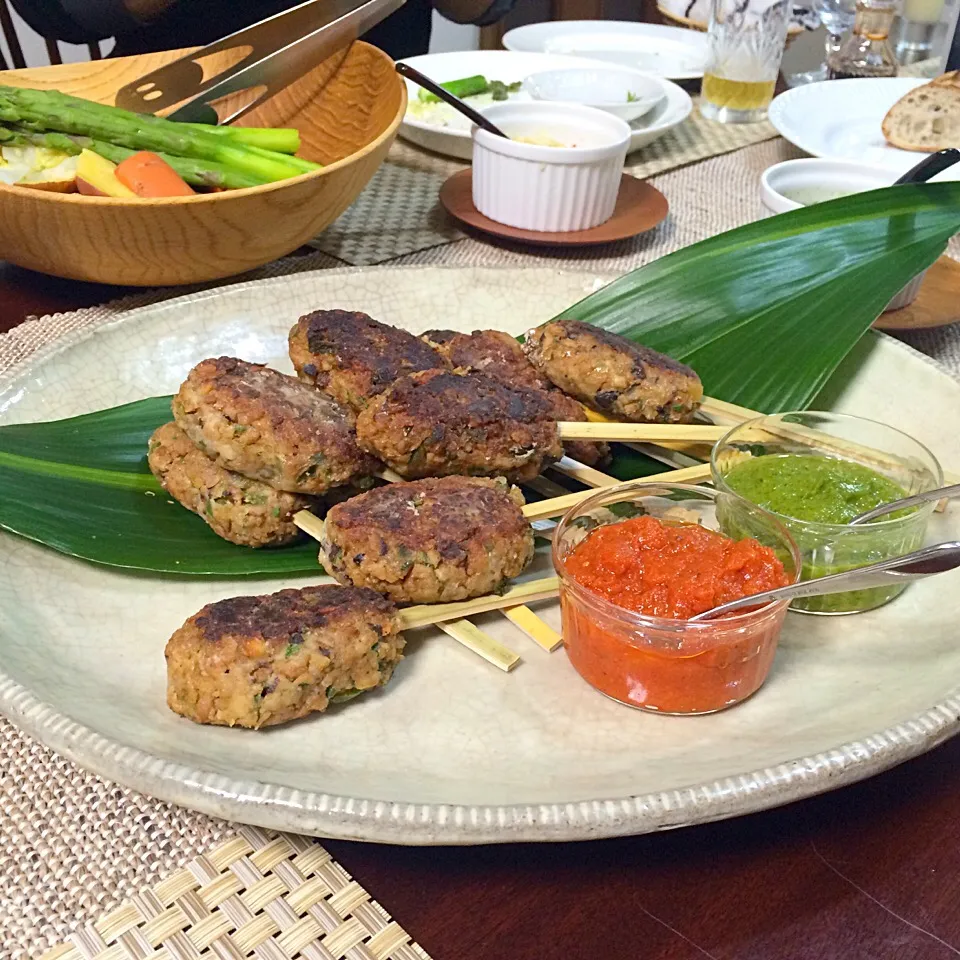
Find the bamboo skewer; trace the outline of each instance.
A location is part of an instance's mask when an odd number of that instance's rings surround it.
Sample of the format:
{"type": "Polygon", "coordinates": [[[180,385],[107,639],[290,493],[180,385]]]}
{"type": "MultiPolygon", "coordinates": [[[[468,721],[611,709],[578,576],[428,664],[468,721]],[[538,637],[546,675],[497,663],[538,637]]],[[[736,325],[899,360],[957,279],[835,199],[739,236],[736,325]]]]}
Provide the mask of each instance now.
{"type": "MultiPolygon", "coordinates": [[[[549,626],[527,606],[502,609],[501,613],[530,638],[548,652],[552,652],[562,646],[562,636],[549,626]]],[[[550,468],[593,488],[600,488],[615,485],[621,481],[600,471],[565,456],[550,468]]],[[[554,525],[544,521],[534,521],[532,525],[540,536],[551,537],[554,525]]]]}
{"type": "Polygon", "coordinates": [[[405,608],[400,611],[402,629],[415,629],[421,627],[469,617],[483,613],[512,607],[534,601],[555,597],[559,591],[559,578],[554,576],[513,585],[501,594],[493,594],[468,600],[441,604],[426,604],[405,608]]]}
{"type": "Polygon", "coordinates": [[[529,481],[525,481],[523,486],[547,498],[555,498],[567,494],[570,490],[562,486],[547,477],[540,475],[529,481]]]}
{"type": "Polygon", "coordinates": [[[556,471],[587,486],[596,488],[613,485],[621,481],[594,468],[565,456],[561,460],[551,465],[551,469],[556,471]]]}
{"type": "Polygon", "coordinates": [[[548,625],[527,606],[520,606],[503,608],[500,612],[526,635],[541,647],[548,652],[553,652],[563,644],[562,636],[548,625]]]}
{"type": "Polygon", "coordinates": [[[315,540],[319,542],[323,541],[325,530],[324,521],[309,511],[307,510],[302,510],[293,515],[293,520],[296,526],[315,540]]]}
{"type": "MultiPolygon", "coordinates": [[[[505,608],[500,611],[504,617],[547,652],[553,652],[562,645],[562,637],[528,607],[519,605],[510,609],[505,608]]],[[[474,627],[459,637],[449,625],[441,629],[501,669],[509,670],[520,659],[511,651],[474,627]],[[487,656],[485,652],[491,645],[498,647],[500,652],[493,657],[487,656]],[[486,638],[486,645],[480,646],[473,631],[486,638]]],[[[613,485],[619,482],[614,478],[568,457],[564,457],[551,468],[591,487],[599,487],[613,485]]],[[[553,498],[566,495],[558,486],[544,477],[539,477],[527,484],[537,491],[553,498]]],[[[379,478],[392,482],[403,482],[403,478],[393,470],[386,468],[378,474],[379,478]]]]}
{"type": "Polygon", "coordinates": [[[557,424],[560,440],[575,440],[625,442],[659,442],[664,441],[687,442],[715,442],[729,430],[725,427],[708,424],[667,423],[639,423],[612,421],[601,422],[562,421],[557,424]]]}
{"type": "MultiPolygon", "coordinates": [[[[529,521],[550,519],[561,515],[587,498],[595,494],[595,489],[584,490],[540,502],[529,504],[523,508],[524,514],[529,521]]],[[[665,472],[641,478],[637,482],[654,483],[658,482],[695,484],[710,479],[710,464],[700,464],[695,466],[665,472]]]]}
{"type": "Polygon", "coordinates": [[[520,656],[498,641],[481,630],[467,619],[458,619],[447,622],[437,622],[436,626],[459,643],[499,669],[505,672],[509,672],[522,661],[520,656]]]}
{"type": "MultiPolygon", "coordinates": [[[[403,618],[413,617],[418,624],[410,624],[404,619],[405,626],[435,623],[451,637],[501,670],[509,672],[520,662],[521,657],[465,619],[469,615],[490,610],[501,610],[510,621],[545,650],[552,652],[562,644],[561,636],[522,603],[526,599],[542,599],[557,593],[556,578],[533,582],[547,585],[546,590],[535,590],[528,598],[529,584],[509,588],[504,594],[447,604],[431,604],[407,608],[400,613],[403,618]],[[470,606],[480,604],[475,610],[470,606]]],[[[299,528],[315,539],[321,540],[324,533],[324,522],[308,511],[299,511],[293,518],[299,528]]]]}

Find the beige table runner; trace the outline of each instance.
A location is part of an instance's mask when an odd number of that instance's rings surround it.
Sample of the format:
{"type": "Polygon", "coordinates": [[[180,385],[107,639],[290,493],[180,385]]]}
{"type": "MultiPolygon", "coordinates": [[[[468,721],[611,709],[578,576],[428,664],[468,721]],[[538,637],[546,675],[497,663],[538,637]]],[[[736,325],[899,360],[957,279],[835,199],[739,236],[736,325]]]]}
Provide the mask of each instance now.
{"type": "MultiPolygon", "coordinates": [[[[144,958],[151,955],[143,946],[144,911],[166,909],[200,910],[195,888],[210,882],[211,869],[225,877],[211,881],[235,897],[237,884],[257,882],[249,867],[257,844],[270,848],[283,874],[270,890],[293,898],[293,906],[270,900],[256,929],[265,944],[292,922],[290,910],[303,909],[304,931],[317,922],[325,932],[350,924],[342,935],[355,946],[354,960],[425,957],[385,916],[364,891],[354,888],[330,908],[331,882],[346,876],[320,853],[312,855],[326,873],[322,893],[317,883],[295,896],[298,880],[283,864],[298,857],[299,840],[275,847],[273,834],[241,832],[233,825],[153,800],[86,773],[0,720],[0,960],[29,960],[62,943],[73,930],[100,921],[100,930],[79,935],[77,950],[56,954],[63,960],[97,956],[97,938],[127,922],[127,940],[144,958]],[[225,842],[227,852],[201,862],[157,894],[145,892],[130,912],[108,919],[113,909],[225,842]],[[328,912],[344,905],[356,906],[363,929],[350,922],[353,916],[328,912]],[[370,933],[378,915],[389,934],[370,933]]],[[[762,216],[757,183],[764,168],[797,152],[778,138],[664,174],[653,181],[671,202],[671,216],[653,232],[616,246],[541,254],[490,245],[474,238],[447,238],[425,250],[419,245],[428,230],[442,227],[442,214],[427,211],[428,223],[412,223],[398,215],[377,224],[355,218],[349,232],[356,262],[363,262],[363,250],[384,249],[374,234],[390,233],[395,250],[406,244],[417,252],[392,258],[395,264],[504,265],[558,263],[576,269],[624,272],[671,251],[762,216]]],[[[172,295],[167,290],[161,295],[146,293],[120,303],[32,321],[0,337],[0,372],[68,331],[106,321],[134,305],[172,295]]],[[[960,373],[960,325],[901,337],[960,373]]],[[[281,261],[239,279],[339,266],[347,259],[317,253],[307,257],[281,261]]],[[[330,960],[323,935],[297,956],[330,960]]],[[[280,960],[292,954],[267,944],[259,956],[280,960]]],[[[236,903],[230,903],[229,924],[249,923],[236,903]]],[[[404,147],[397,152],[397,166],[420,163],[404,147]]],[[[416,930],[416,917],[400,917],[400,922],[416,930]]],[[[126,960],[130,950],[110,954],[110,960],[126,960]]],[[[340,253],[347,252],[346,231],[341,231],[340,253]]],[[[390,891],[375,891],[389,906],[390,891]]],[[[952,254],[960,259],[960,243],[953,241],[952,254]]],[[[378,203],[376,192],[364,202],[378,203]]],[[[220,956],[247,956],[222,951],[220,956]]]]}

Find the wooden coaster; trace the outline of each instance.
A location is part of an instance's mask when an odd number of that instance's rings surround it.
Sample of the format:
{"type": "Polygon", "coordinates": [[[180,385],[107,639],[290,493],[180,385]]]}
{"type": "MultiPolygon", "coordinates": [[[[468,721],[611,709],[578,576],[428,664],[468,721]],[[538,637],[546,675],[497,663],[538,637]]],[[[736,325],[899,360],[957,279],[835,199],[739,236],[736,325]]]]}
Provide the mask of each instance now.
{"type": "Polygon", "coordinates": [[[630,238],[651,229],[664,220],[668,212],[668,204],[664,195],[647,183],[627,174],[623,175],[615,209],[611,218],[601,225],[587,230],[566,232],[539,232],[512,227],[494,221],[481,214],[474,205],[472,198],[472,169],[466,169],[455,174],[446,180],[439,192],[440,201],[448,213],[463,224],[501,238],[542,246],[583,246],[610,243],[630,238]]]}
{"type": "Polygon", "coordinates": [[[913,303],[901,309],[882,314],[874,324],[875,329],[891,330],[929,329],[948,325],[960,321],[960,262],[943,255],[930,267],[913,303]]]}

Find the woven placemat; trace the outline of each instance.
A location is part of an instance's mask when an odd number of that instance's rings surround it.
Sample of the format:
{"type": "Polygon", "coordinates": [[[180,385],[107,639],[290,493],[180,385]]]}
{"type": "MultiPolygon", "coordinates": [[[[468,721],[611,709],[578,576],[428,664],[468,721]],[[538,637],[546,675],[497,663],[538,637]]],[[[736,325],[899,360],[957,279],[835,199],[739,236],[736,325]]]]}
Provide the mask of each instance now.
{"type": "Polygon", "coordinates": [[[87,774],[0,719],[0,957],[9,960],[225,960],[430,960],[428,955],[316,840],[231,824],[148,798],[87,774]]]}
{"type": "MultiPolygon", "coordinates": [[[[370,265],[456,241],[464,236],[438,205],[438,193],[443,181],[469,164],[430,153],[398,139],[383,165],[353,205],[311,245],[350,264],[370,265]]],[[[626,171],[642,179],[774,138],[778,134],[768,122],[734,125],[717,123],[704,119],[696,106],[688,120],[656,141],[628,157],[626,171]]]]}
{"type": "Polygon", "coordinates": [[[74,933],[69,940],[44,954],[42,960],[145,960],[149,957],[188,960],[200,957],[272,960],[341,960],[431,960],[428,956],[370,895],[315,841],[303,837],[282,835],[251,827],[239,827],[237,834],[151,887],[144,888],[123,905],[74,933]]]}

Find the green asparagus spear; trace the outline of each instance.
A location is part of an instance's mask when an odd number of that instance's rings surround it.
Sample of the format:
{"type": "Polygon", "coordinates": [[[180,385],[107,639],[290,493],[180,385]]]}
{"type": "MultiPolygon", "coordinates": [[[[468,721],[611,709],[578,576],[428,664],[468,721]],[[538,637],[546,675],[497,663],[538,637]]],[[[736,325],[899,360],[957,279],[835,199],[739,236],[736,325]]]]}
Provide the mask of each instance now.
{"type": "MultiPolygon", "coordinates": [[[[90,138],[53,132],[40,133],[27,130],[0,126],[0,145],[6,144],[12,146],[31,145],[60,151],[69,155],[78,155],[84,147],[118,164],[137,151],[90,138]]],[[[247,175],[211,161],[202,161],[191,158],[176,157],[160,153],[160,157],[172,167],[187,183],[197,186],[235,189],[259,185],[268,182],[247,175]]]]}
{"type": "MultiPolygon", "coordinates": [[[[480,75],[441,83],[440,86],[461,99],[467,97],[487,93],[489,86],[487,79],[480,75]]],[[[424,88],[420,88],[417,98],[423,102],[439,102],[439,97],[424,88]]]]}
{"type": "Polygon", "coordinates": [[[150,115],[138,114],[74,97],[54,91],[40,91],[0,85],[0,121],[10,124],[25,124],[45,130],[89,137],[134,150],[146,150],[169,155],[216,162],[264,182],[271,182],[319,169],[318,165],[302,159],[252,146],[237,143],[200,125],[176,123],[150,115]]]}
{"type": "Polygon", "coordinates": [[[220,126],[204,127],[209,132],[225,137],[235,143],[258,147],[285,154],[294,155],[300,148],[300,140],[299,131],[291,128],[263,128],[220,126]]]}
{"type": "Polygon", "coordinates": [[[511,93],[518,92],[522,87],[522,81],[507,84],[498,80],[492,80],[489,85],[489,91],[494,101],[506,101],[511,93]]]}

